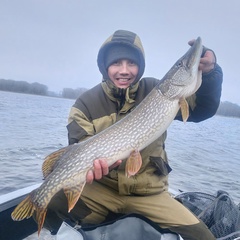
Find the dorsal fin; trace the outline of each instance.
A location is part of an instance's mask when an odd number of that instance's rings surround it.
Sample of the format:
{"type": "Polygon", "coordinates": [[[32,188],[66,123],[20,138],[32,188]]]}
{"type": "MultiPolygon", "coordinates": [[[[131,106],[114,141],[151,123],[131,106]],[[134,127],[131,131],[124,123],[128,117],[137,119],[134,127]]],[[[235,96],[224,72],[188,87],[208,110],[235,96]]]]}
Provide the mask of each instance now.
{"type": "Polygon", "coordinates": [[[69,146],[62,148],[50,154],[47,157],[46,156],[42,165],[42,171],[44,179],[53,171],[54,167],[62,155],[68,150],[69,146]]]}

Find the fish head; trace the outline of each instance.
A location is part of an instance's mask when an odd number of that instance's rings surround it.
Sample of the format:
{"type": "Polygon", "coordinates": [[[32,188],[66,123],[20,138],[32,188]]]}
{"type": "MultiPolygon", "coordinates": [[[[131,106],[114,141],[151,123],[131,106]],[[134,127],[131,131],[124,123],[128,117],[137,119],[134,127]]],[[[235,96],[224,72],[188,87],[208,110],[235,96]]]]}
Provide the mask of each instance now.
{"type": "Polygon", "coordinates": [[[202,41],[200,37],[198,37],[190,48],[173,66],[163,78],[160,82],[158,86],[159,91],[166,97],[175,99],[176,98],[188,97],[197,91],[201,84],[202,80],[202,72],[198,69],[202,52],[203,47],[202,45],[202,41]]]}

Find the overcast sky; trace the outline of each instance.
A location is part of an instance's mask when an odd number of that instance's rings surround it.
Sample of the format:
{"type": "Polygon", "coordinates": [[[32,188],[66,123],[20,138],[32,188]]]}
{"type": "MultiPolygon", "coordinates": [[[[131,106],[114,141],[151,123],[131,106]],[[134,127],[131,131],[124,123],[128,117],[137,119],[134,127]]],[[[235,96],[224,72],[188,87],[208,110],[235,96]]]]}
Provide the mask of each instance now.
{"type": "Polygon", "coordinates": [[[240,0],[202,0],[198,1],[186,0],[83,0],[0,0],[0,79],[24,80],[31,83],[36,82],[47,85],[49,90],[58,92],[67,87],[74,88],[91,88],[102,80],[96,63],[96,59],[99,48],[106,38],[116,30],[123,29],[135,32],[139,35],[145,48],[146,60],[146,68],[144,76],[155,77],[161,79],[179,57],[183,55],[188,49],[187,41],[201,36],[204,45],[214,50],[219,64],[222,68],[224,73],[224,80],[222,96],[221,100],[240,104],[240,60],[240,0]]]}

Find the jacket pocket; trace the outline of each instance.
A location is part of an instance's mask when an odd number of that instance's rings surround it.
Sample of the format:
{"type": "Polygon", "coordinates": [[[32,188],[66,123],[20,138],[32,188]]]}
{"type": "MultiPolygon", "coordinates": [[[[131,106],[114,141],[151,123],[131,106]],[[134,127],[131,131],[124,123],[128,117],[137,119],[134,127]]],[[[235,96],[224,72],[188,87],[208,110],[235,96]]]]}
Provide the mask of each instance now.
{"type": "Polygon", "coordinates": [[[156,169],[155,173],[159,175],[162,175],[167,176],[172,170],[168,163],[164,161],[161,157],[154,157],[150,156],[150,162],[156,169]]]}

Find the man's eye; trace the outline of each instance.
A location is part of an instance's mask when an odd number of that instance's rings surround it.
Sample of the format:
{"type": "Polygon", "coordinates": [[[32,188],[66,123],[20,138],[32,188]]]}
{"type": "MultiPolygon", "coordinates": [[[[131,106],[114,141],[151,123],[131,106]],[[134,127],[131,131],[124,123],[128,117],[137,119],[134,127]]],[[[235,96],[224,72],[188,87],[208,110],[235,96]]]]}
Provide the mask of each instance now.
{"type": "Polygon", "coordinates": [[[119,65],[120,63],[120,61],[116,61],[111,64],[113,65],[119,65]]]}
{"type": "Polygon", "coordinates": [[[129,65],[135,65],[137,64],[133,61],[129,61],[129,65]]]}

